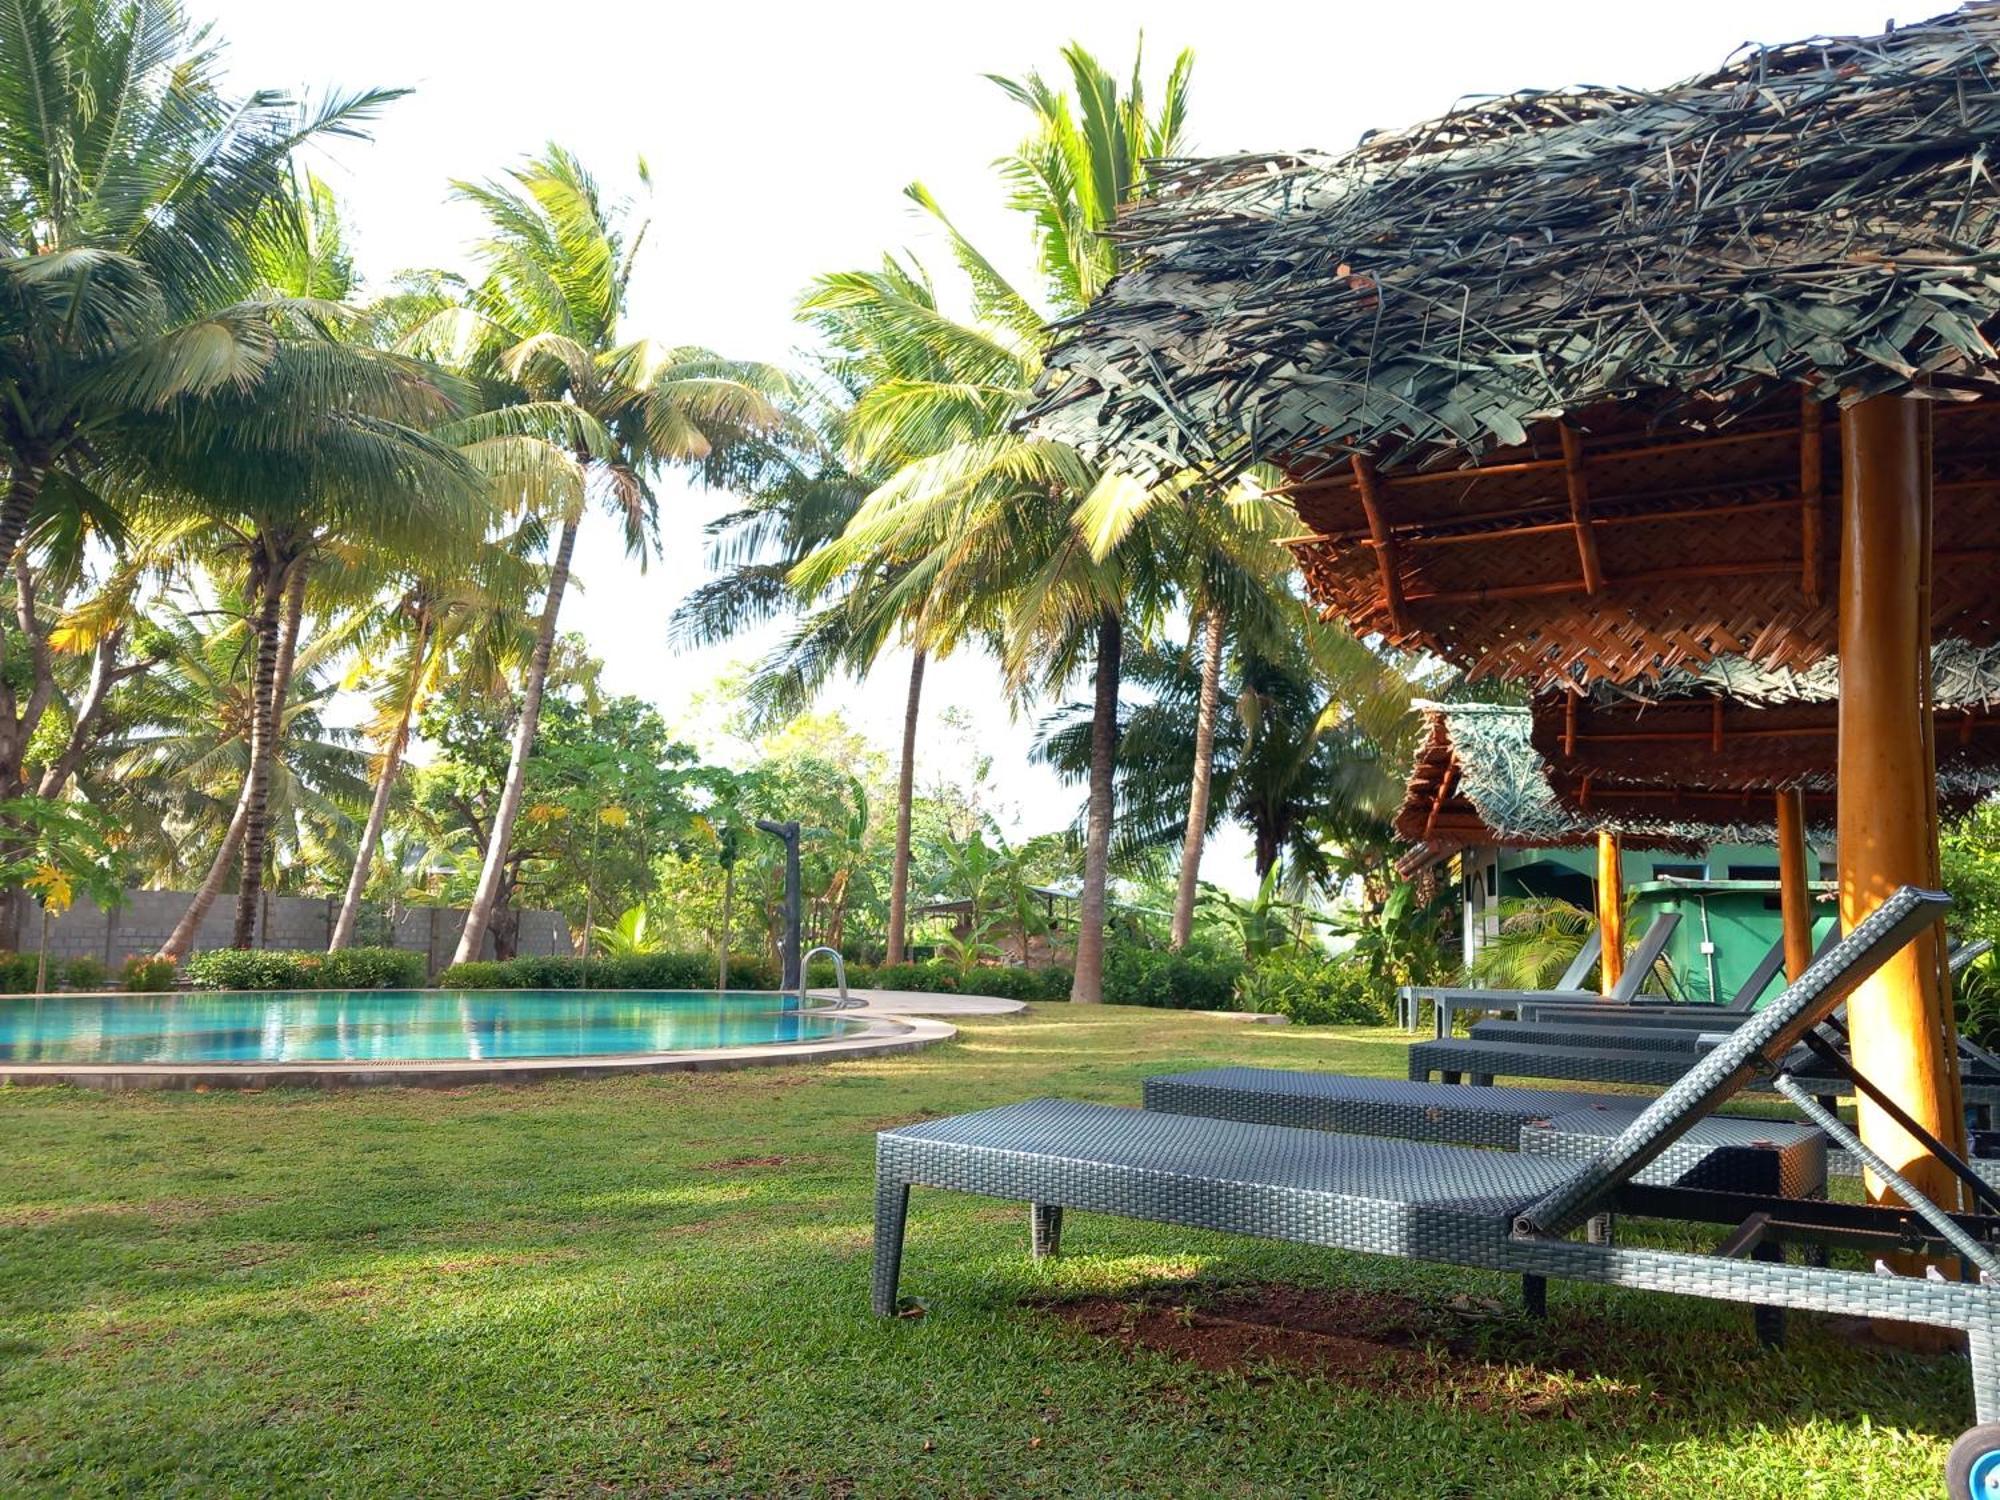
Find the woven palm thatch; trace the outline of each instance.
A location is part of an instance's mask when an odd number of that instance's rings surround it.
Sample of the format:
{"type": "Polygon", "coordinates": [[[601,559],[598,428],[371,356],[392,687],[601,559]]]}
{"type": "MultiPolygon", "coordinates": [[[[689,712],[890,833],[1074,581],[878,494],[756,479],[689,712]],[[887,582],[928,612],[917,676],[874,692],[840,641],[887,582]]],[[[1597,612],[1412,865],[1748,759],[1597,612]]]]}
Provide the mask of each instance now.
{"type": "Polygon", "coordinates": [[[1656,803],[1616,817],[1577,811],[1533,744],[1534,714],[1527,706],[1419,701],[1427,725],[1394,827],[1398,837],[1418,851],[1413,868],[1474,845],[1535,848],[1576,846],[1592,842],[1600,830],[1621,833],[1633,848],[1692,850],[1714,842],[1761,842],[1771,835],[1770,799],[1741,799],[1741,812],[1713,821],[1676,816],[1673,809],[1656,803]]]}
{"type": "Polygon", "coordinates": [[[1785,382],[1869,395],[1927,384],[1936,393],[1973,394],[2000,386],[2000,360],[1986,334],[2000,300],[1999,195],[1987,161],[2000,145],[2000,12],[1984,4],[1884,36],[1806,41],[1745,51],[1718,72],[1658,91],[1592,88],[1477,101],[1408,131],[1373,135],[1348,154],[1239,156],[1172,163],[1115,232],[1140,258],[1089,311],[1064,328],[1036,416],[1041,428],[1146,473],[1198,467],[1227,474],[1261,458],[1307,478],[1345,452],[1372,452],[1385,469],[1460,463],[1527,440],[1533,422],[1631,396],[1655,397],[1651,415],[1715,427],[1785,382]]]}
{"type": "Polygon", "coordinates": [[[1279,464],[1311,536],[1295,547],[1313,596],[1330,614],[1402,646],[1436,652],[1471,672],[1551,686],[1580,679],[1637,682],[1728,655],[1767,669],[1807,670],[1836,647],[1836,403],[1892,392],[1931,398],[1935,421],[1933,633],[1982,646],[2000,642],[2000,398],[2000,358],[1989,339],[2000,309],[2000,192],[1986,164],[2000,138],[2000,10],[1980,6],[1881,37],[1823,39],[1744,52],[1715,74],[1658,91],[1587,89],[1476,102],[1412,131],[1372,137],[1347,155],[1241,157],[1176,163],[1116,231],[1133,249],[1132,269],[1062,332],[1033,423],[1146,476],[1194,467],[1226,476],[1257,460],[1279,464]]]}
{"type": "MultiPolygon", "coordinates": [[[[1534,698],[1532,742],[1562,800],[1579,810],[1571,790],[1589,786],[1603,798],[1615,786],[1680,788],[1685,809],[1691,792],[1740,793],[1795,788],[1832,800],[1837,765],[1838,661],[1828,658],[1806,672],[1769,671],[1739,657],[1727,657],[1690,671],[1676,672],[1643,691],[1602,683],[1586,691],[1547,691],[1534,698]]],[[[1933,648],[1934,731],[1940,794],[1947,811],[1960,810],[2000,787],[2000,648],[1974,648],[1953,640],[1933,648]]]]}

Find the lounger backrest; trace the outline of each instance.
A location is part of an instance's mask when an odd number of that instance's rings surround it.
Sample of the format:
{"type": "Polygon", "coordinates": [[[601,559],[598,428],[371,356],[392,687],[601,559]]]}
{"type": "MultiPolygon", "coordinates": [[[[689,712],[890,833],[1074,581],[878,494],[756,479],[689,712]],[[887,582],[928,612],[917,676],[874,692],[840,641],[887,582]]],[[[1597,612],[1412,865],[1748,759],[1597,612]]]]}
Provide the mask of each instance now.
{"type": "Polygon", "coordinates": [[[1626,958],[1626,967],[1610,998],[1615,1002],[1629,1002],[1639,993],[1647,977],[1665,949],[1680,921],[1679,913],[1662,913],[1656,917],[1638,944],[1626,958]]]}
{"type": "Polygon", "coordinates": [[[1602,950],[1602,928],[1594,928],[1574,959],[1558,980],[1554,988],[1561,991],[1581,991],[1590,972],[1598,963],[1602,950]]]}
{"type": "Polygon", "coordinates": [[[1728,1013],[1746,1013],[1753,1009],[1757,1000],[1784,966],[1784,941],[1781,936],[1770,947],[1735,995],[1722,1009],[1728,1013]]]}
{"type": "Polygon", "coordinates": [[[1591,1216],[1611,1194],[1759,1072],[1773,1071],[1807,1031],[1829,1017],[1857,986],[1948,908],[1951,900],[1941,892],[1903,886],[1770,1003],[1743,1022],[1650,1105],[1587,1166],[1518,1215],[1517,1233],[1559,1236],[1591,1216]]]}
{"type": "Polygon", "coordinates": [[[1992,939],[1982,938],[1954,946],[1949,955],[1949,970],[1954,975],[1959,974],[1972,963],[1993,949],[1994,944],[1992,939]]]}

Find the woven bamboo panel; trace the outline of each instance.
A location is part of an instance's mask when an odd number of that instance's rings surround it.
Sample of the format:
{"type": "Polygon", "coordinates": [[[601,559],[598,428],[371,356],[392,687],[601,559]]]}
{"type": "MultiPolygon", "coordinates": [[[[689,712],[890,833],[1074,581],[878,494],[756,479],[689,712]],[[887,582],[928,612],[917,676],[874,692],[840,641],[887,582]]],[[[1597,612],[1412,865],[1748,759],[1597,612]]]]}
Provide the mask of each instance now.
{"type": "MultiPolygon", "coordinates": [[[[1838,728],[1838,702],[1748,704],[1722,698],[1629,699],[1611,702],[1557,692],[1538,694],[1533,706],[1533,745],[1557,777],[1594,777],[1599,783],[1690,784],[1714,790],[1768,792],[1791,787],[1828,792],[1834,787],[1838,728]]],[[[1982,777],[1989,786],[2000,772],[2000,709],[1977,707],[1940,710],[1935,735],[1939,769],[1948,779],[1982,777]]]]}
{"type": "MultiPolygon", "coordinates": [[[[1839,457],[1830,419],[1815,432],[1768,422],[1719,435],[1682,429],[1679,452],[1650,431],[1605,433],[1606,425],[1631,414],[1599,411],[1587,426],[1580,468],[1588,498],[1579,528],[1563,466],[1547,467],[1555,424],[1541,424],[1525,446],[1496,454],[1489,465],[1416,481],[1378,480],[1390,562],[1402,596],[1400,621],[1384,586],[1382,566],[1355,483],[1308,485],[1293,496],[1302,517],[1320,533],[1294,549],[1311,592],[1326,613],[1405,648],[1430,650],[1473,673],[1545,685],[1582,680],[1632,684],[1724,655],[1743,655],[1763,666],[1803,669],[1836,649],[1839,457]],[[1818,444],[1824,482],[1812,506],[1799,492],[1802,445],[1818,444]],[[1603,583],[1594,594],[1585,587],[1584,545],[1594,548],[1603,583]]],[[[2000,403],[1980,402],[1940,409],[1935,436],[1933,630],[1980,646],[2000,642],[2000,403]]]]}

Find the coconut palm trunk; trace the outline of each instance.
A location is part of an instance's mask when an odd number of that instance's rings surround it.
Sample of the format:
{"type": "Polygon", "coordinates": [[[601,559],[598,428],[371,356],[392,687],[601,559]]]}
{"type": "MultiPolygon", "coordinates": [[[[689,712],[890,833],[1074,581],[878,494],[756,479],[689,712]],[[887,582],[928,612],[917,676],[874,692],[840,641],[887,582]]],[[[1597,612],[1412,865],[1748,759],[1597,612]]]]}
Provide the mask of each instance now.
{"type": "Polygon", "coordinates": [[[329,941],[328,952],[339,951],[352,943],[371,866],[379,845],[408,741],[430,634],[431,619],[427,610],[419,615],[417,634],[410,653],[411,678],[399,709],[398,723],[385,750],[369,811],[339,914],[329,941]]]}
{"type": "Polygon", "coordinates": [[[913,654],[907,699],[898,786],[897,820],[888,923],[886,962],[900,965],[905,959],[915,756],[926,653],[918,648],[913,654]]]}
{"type": "Polygon", "coordinates": [[[1215,735],[1227,615],[1219,606],[1209,609],[1204,620],[1204,645],[1188,812],[1169,945],[1175,952],[1184,949],[1191,937],[1201,861],[1207,832],[1215,735]]]}
{"type": "MultiPolygon", "coordinates": [[[[205,918],[220,895],[236,863],[247,829],[251,797],[251,779],[247,773],[227,831],[206,875],[179,922],[155,956],[178,963],[186,958],[205,918]]],[[[273,669],[274,696],[279,703],[288,699],[298,634],[302,613],[287,613],[273,669]]]]}
{"type": "Polygon", "coordinates": [[[270,788],[282,729],[284,700],[277,688],[281,680],[288,685],[303,608],[307,563],[295,558],[288,567],[272,566],[259,605],[254,628],[259,644],[253,694],[249,769],[246,785],[242,861],[231,944],[236,949],[250,948],[256,938],[267,854],[270,788]]]}
{"type": "Polygon", "coordinates": [[[6,497],[0,504],[0,564],[11,560],[25,533],[43,489],[48,469],[48,459],[32,454],[17,455],[11,469],[6,497]]]}
{"type": "Polygon", "coordinates": [[[523,700],[501,797],[493,819],[479,881],[453,960],[454,964],[477,960],[502,891],[512,831],[523,799],[527,764],[538,730],[540,712],[556,634],[559,613],[570,570],[580,517],[573,512],[564,521],[549,578],[547,593],[523,691],[523,700]]]}
{"type": "Polygon", "coordinates": [[[1114,810],[1113,796],[1118,732],[1119,675],[1122,646],[1122,624],[1115,611],[1106,611],[1099,620],[1083,882],[1080,894],[1071,1002],[1101,1003],[1109,856],[1114,810]]]}

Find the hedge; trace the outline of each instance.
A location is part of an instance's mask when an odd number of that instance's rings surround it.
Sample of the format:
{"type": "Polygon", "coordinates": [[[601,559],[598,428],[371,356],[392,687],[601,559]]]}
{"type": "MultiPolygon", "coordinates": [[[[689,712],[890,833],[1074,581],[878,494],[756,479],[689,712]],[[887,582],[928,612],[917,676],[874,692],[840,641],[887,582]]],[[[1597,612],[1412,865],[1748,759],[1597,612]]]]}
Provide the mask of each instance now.
{"type": "Polygon", "coordinates": [[[1243,1010],[1282,1014],[1303,1025],[1387,1025],[1391,1020],[1393,985],[1376,979],[1356,960],[1296,950],[1267,956],[1246,972],[1238,992],[1243,1010]]]}
{"type": "Polygon", "coordinates": [[[330,953],[271,950],[217,950],[191,955],[185,966],[187,987],[199,990],[296,990],[405,989],[421,987],[425,981],[425,960],[422,954],[396,949],[362,947],[330,953]]]}
{"type": "MultiPolygon", "coordinates": [[[[978,966],[967,971],[945,961],[875,966],[848,964],[847,979],[850,989],[873,989],[925,993],[966,993],[1029,1001],[1056,1001],[1068,999],[1073,978],[1069,969],[1058,967],[1033,969],[1017,966],[978,966]]],[[[812,988],[832,988],[837,978],[832,962],[820,959],[809,966],[807,977],[812,988]]]]}
{"type": "MultiPolygon", "coordinates": [[[[713,954],[659,953],[586,959],[564,955],[526,956],[504,961],[483,960],[452,965],[437,977],[438,987],[458,989],[606,989],[661,990],[713,989],[718,975],[713,954]]],[[[765,958],[739,955],[729,960],[731,989],[776,990],[778,972],[765,958]]]]}
{"type": "Polygon", "coordinates": [[[141,993],[156,993],[172,991],[178,987],[178,967],[172,960],[145,956],[134,956],[126,959],[121,968],[121,987],[128,992],[141,993]]]}
{"type": "Polygon", "coordinates": [[[1236,1010],[1236,987],[1245,970],[1241,960],[1232,956],[1181,953],[1119,945],[1108,948],[1104,958],[1103,995],[1105,1003],[1196,1010],[1236,1010]]]}
{"type": "MultiPolygon", "coordinates": [[[[83,956],[67,959],[51,956],[47,962],[46,981],[49,989],[98,990],[104,987],[107,975],[105,965],[95,957],[83,956]]],[[[0,951],[0,994],[31,994],[36,991],[41,962],[39,954],[0,951]]]]}

